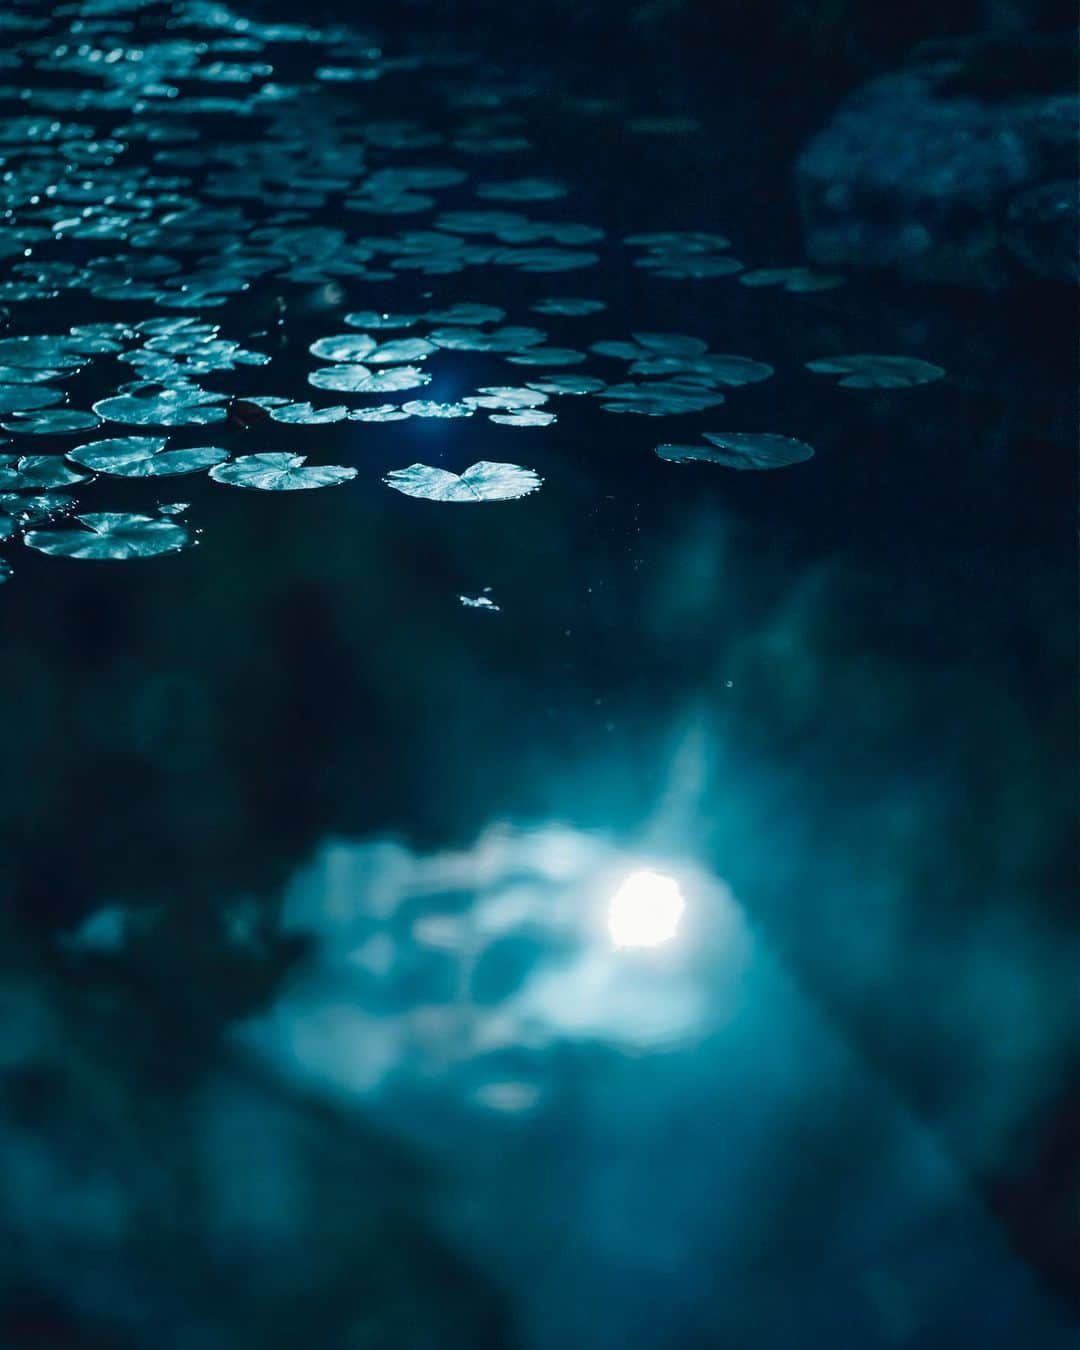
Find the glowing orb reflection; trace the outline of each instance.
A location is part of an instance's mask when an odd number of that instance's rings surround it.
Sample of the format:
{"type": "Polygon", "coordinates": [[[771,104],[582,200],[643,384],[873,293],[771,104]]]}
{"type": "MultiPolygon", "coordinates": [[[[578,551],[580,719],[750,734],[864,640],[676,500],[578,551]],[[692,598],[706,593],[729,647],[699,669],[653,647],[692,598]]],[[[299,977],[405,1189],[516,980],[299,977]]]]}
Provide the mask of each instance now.
{"type": "Polygon", "coordinates": [[[616,947],[650,947],[659,945],[675,936],[685,905],[678,883],[671,877],[649,870],[634,872],[624,881],[610,901],[608,912],[609,932],[616,947]]]}

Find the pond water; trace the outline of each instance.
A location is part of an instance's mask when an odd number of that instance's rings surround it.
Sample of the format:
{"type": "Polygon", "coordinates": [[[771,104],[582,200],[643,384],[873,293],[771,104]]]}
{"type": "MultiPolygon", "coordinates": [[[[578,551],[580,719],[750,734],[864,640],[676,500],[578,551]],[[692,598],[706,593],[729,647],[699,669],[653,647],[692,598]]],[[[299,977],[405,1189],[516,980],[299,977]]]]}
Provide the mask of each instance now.
{"type": "Polygon", "coordinates": [[[769,101],[660,73],[655,90],[600,70],[589,88],[556,50],[499,59],[474,34],[418,35],[400,16],[329,18],[188,1],[79,0],[57,9],[11,4],[0,17],[0,153],[4,157],[0,681],[6,716],[0,1065],[0,1323],[5,1347],[371,1347],[1056,1347],[1074,1343],[1069,1307],[1071,1007],[1075,684],[1073,323],[1046,297],[979,296],[817,271],[803,260],[769,101]]]}

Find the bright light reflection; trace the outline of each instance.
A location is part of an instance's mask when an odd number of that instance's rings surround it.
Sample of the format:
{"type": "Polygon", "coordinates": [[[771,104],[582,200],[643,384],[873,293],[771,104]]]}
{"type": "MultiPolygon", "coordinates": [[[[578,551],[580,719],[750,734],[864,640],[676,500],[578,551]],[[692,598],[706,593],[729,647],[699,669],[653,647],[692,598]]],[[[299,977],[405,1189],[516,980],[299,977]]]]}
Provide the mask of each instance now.
{"type": "Polygon", "coordinates": [[[675,936],[685,905],[678,883],[671,877],[649,870],[634,872],[624,881],[610,901],[608,913],[609,932],[616,947],[650,947],[659,945],[675,936]]]}

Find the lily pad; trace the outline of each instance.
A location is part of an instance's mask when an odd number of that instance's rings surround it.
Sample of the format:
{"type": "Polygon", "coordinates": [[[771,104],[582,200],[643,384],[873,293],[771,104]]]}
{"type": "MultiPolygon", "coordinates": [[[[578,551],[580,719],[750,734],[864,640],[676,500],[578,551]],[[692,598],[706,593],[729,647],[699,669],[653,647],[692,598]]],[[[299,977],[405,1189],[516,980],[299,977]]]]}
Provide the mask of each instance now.
{"type": "Polygon", "coordinates": [[[716,464],[740,470],[763,470],[780,468],[808,460],[814,456],[814,448],[797,439],[770,433],[706,433],[705,438],[711,442],[712,446],[662,445],[655,449],[659,458],[678,463],[697,461],[716,464]]]}
{"type": "Polygon", "coordinates": [[[133,425],[154,425],[167,426],[206,425],[222,421],[226,416],[226,410],[220,406],[226,399],[225,395],[206,391],[196,387],[184,386],[177,388],[167,388],[144,393],[127,393],[103,399],[92,405],[95,413],[108,420],[133,425]]]}
{"type": "Polygon", "coordinates": [[[63,401],[64,395],[62,391],[42,384],[20,383],[11,385],[0,385],[0,415],[47,408],[63,401]]]}
{"type": "Polygon", "coordinates": [[[540,487],[542,480],[533,470],[512,464],[479,461],[459,475],[443,469],[418,463],[386,474],[383,482],[408,496],[443,502],[477,502],[510,500],[528,495],[540,487]]]}
{"type": "Polygon", "coordinates": [[[140,514],[107,512],[83,515],[75,518],[86,528],[69,528],[28,531],[23,540],[31,548],[50,555],[93,560],[129,560],[180,551],[191,542],[191,534],[186,528],[172,522],[140,514]]]}
{"type": "Polygon", "coordinates": [[[356,468],[334,465],[306,466],[306,456],[275,452],[265,452],[241,456],[211,470],[210,477],[219,482],[238,487],[268,491],[309,489],[337,485],[356,477],[356,468]]]}
{"type": "Polygon", "coordinates": [[[407,401],[401,408],[406,415],[424,418],[449,419],[454,419],[473,415],[474,409],[466,403],[444,403],[428,400],[407,401]]]}
{"type": "Polygon", "coordinates": [[[343,405],[339,405],[317,409],[309,402],[299,402],[271,408],[268,415],[272,420],[288,424],[305,424],[316,425],[331,424],[345,419],[348,415],[348,409],[343,405]]]}
{"type": "Polygon", "coordinates": [[[779,286],[789,293],[809,293],[833,289],[843,284],[843,278],[837,274],[816,273],[804,267],[756,269],[742,273],[738,279],[741,284],[753,288],[779,286]]]}
{"type": "Polygon", "coordinates": [[[228,458],[228,452],[218,447],[197,447],[165,452],[166,439],[147,437],[123,437],[81,445],[68,452],[68,459],[95,471],[123,477],[154,477],[175,476],[202,471],[221,463],[228,458]]]}
{"type": "Polygon", "coordinates": [[[808,368],[816,373],[842,375],[838,385],[853,388],[893,389],[926,384],[941,379],[946,373],[944,369],[934,364],[915,358],[903,356],[862,354],[814,360],[806,363],[808,368]]]}
{"type": "Polygon", "coordinates": [[[100,419],[92,413],[77,410],[63,409],[46,409],[41,411],[16,414],[11,420],[0,422],[0,426],[9,431],[27,434],[59,434],[88,430],[98,425],[100,419]]]}
{"type": "Polygon", "coordinates": [[[423,317],[430,323],[453,324],[471,326],[500,322],[506,315],[506,311],[494,305],[466,302],[460,302],[444,309],[428,311],[423,317]]]}
{"type": "Polygon", "coordinates": [[[319,368],[308,375],[308,382],[316,388],[338,392],[369,393],[383,393],[407,390],[424,386],[432,381],[431,375],[412,366],[400,366],[373,374],[367,367],[343,364],[339,366],[319,368]]]}
{"type": "Polygon", "coordinates": [[[570,297],[552,297],[538,301],[532,307],[533,311],[545,315],[556,315],[570,317],[584,316],[603,311],[607,308],[606,302],[593,299],[570,297]]]}
{"type": "Polygon", "coordinates": [[[376,340],[366,333],[352,333],[321,338],[309,345],[309,351],[320,359],[341,362],[360,362],[377,347],[376,340]]]}
{"type": "Polygon", "coordinates": [[[500,413],[489,413],[489,420],[494,423],[511,426],[542,426],[549,425],[556,421],[556,414],[531,407],[500,413]]]}
{"type": "Polygon", "coordinates": [[[402,407],[392,404],[384,404],[371,407],[351,410],[348,419],[365,422],[386,422],[406,420],[412,415],[402,407]]]}
{"type": "Polygon", "coordinates": [[[476,395],[468,396],[464,401],[472,407],[504,411],[535,407],[547,402],[547,394],[541,391],[525,388],[494,386],[481,387],[476,395]]]}
{"type": "Polygon", "coordinates": [[[363,359],[370,364],[391,364],[423,360],[438,348],[432,342],[419,338],[403,338],[381,343],[363,359]]]}
{"type": "Polygon", "coordinates": [[[676,415],[702,411],[724,402],[724,396],[712,389],[673,381],[656,382],[644,384],[625,383],[607,387],[600,395],[605,401],[601,405],[606,411],[654,416],[676,415]]]}
{"type": "Polygon", "coordinates": [[[546,394],[563,395],[583,395],[596,393],[606,388],[606,381],[595,377],[572,375],[554,375],[541,380],[529,382],[528,387],[546,394]]]}
{"type": "Polygon", "coordinates": [[[420,316],[415,314],[398,314],[374,311],[354,311],[344,314],[344,321],[348,326],[360,329],[391,330],[413,327],[419,320],[420,316]]]}
{"type": "Polygon", "coordinates": [[[38,491],[67,486],[87,480],[87,475],[73,472],[62,455],[33,455],[21,457],[13,466],[0,468],[0,489],[7,491],[38,491]]]}

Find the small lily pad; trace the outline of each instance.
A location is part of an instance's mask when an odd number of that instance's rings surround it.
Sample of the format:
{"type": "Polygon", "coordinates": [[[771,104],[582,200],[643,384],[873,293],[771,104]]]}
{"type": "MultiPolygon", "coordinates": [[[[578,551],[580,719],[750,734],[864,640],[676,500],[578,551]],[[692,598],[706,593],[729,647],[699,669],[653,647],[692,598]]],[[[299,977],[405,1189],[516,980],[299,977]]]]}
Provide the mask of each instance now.
{"type": "Polygon", "coordinates": [[[334,465],[306,466],[306,456],[275,452],[265,452],[241,456],[211,470],[210,477],[219,482],[243,488],[270,491],[309,489],[337,485],[356,477],[356,468],[334,465]]]}

